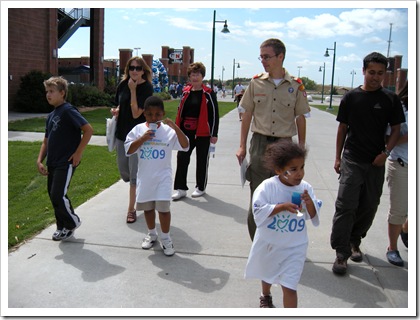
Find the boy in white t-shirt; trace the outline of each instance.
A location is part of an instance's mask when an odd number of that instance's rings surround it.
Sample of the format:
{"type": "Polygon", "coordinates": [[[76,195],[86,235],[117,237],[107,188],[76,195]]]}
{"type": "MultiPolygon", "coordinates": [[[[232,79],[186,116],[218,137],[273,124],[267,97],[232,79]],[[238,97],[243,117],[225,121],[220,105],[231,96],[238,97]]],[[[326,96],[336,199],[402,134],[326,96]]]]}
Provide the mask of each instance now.
{"type": "Polygon", "coordinates": [[[152,96],[146,99],[144,106],[144,115],[147,121],[134,127],[129,133],[124,144],[127,156],[138,156],[138,165],[136,194],[137,210],[144,210],[145,219],[148,229],[148,235],[143,239],[142,246],[143,249],[150,249],[157,240],[158,236],[155,223],[156,216],[155,209],[158,211],[161,230],[161,246],[165,255],[172,256],[175,252],[171,238],[169,233],[171,216],[170,211],[170,207],[172,188],[172,173],[171,160],[172,150],[177,150],[188,151],[189,145],[189,141],[187,137],[171,119],[167,118],[163,120],[165,114],[163,101],[158,97],[152,96]],[[156,130],[151,130],[152,125],[158,126],[156,130]]]}

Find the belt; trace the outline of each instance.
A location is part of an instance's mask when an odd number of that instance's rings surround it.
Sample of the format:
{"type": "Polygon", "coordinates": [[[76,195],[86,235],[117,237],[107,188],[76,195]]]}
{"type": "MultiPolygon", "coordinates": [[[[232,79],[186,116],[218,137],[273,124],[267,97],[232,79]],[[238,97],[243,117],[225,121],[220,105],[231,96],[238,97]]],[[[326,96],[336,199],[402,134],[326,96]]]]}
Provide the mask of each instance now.
{"type": "Polygon", "coordinates": [[[269,136],[265,136],[267,141],[271,142],[275,142],[281,138],[279,137],[269,136]]]}

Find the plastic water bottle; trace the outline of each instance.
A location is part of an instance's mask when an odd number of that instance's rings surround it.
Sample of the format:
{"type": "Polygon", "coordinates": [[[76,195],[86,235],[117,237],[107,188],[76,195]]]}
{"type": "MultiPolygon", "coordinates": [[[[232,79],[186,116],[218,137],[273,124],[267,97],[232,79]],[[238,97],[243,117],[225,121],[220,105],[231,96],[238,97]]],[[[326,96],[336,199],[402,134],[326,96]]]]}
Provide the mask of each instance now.
{"type": "Polygon", "coordinates": [[[215,155],[215,144],[211,143],[210,144],[209,150],[211,157],[213,157],[214,159],[215,155]]]}

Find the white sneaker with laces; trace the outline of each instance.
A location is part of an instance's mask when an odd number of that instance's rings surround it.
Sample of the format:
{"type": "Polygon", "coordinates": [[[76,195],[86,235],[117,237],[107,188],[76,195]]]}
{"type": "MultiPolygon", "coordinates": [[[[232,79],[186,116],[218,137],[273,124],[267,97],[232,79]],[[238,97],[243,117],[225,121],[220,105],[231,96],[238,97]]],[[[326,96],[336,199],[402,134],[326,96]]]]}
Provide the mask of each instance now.
{"type": "Polygon", "coordinates": [[[144,238],[141,246],[143,247],[141,248],[146,250],[152,248],[154,244],[157,240],[158,236],[157,235],[148,233],[148,235],[144,238]]]}
{"type": "Polygon", "coordinates": [[[184,197],[186,197],[187,193],[187,192],[188,191],[179,189],[177,190],[176,190],[172,196],[172,200],[178,200],[184,197]]]}
{"type": "Polygon", "coordinates": [[[199,190],[199,188],[196,188],[194,192],[190,195],[194,198],[203,196],[206,192],[205,190],[203,191],[199,190]]]}
{"type": "Polygon", "coordinates": [[[170,256],[174,255],[175,252],[172,240],[170,239],[162,239],[161,242],[161,246],[166,256],[170,256]]]}

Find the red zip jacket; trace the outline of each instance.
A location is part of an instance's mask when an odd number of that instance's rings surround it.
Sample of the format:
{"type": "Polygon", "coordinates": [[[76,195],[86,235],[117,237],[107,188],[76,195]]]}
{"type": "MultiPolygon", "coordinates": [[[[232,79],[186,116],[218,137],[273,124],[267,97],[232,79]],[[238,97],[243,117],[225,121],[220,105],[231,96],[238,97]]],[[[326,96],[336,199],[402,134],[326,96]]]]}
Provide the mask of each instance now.
{"type": "MultiPolygon", "coordinates": [[[[218,133],[219,119],[218,104],[217,100],[216,95],[211,89],[202,84],[203,94],[197,126],[196,136],[199,137],[217,137],[218,133]]],[[[181,117],[183,109],[185,102],[189,95],[192,89],[192,85],[188,84],[184,89],[178,109],[176,120],[176,124],[181,128],[182,117],[181,117]]]]}

